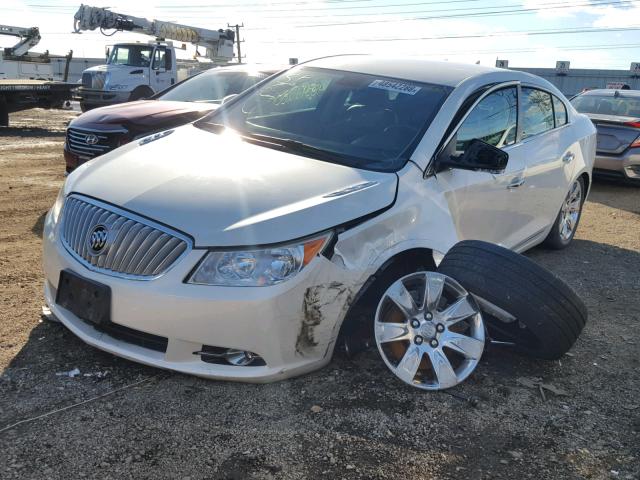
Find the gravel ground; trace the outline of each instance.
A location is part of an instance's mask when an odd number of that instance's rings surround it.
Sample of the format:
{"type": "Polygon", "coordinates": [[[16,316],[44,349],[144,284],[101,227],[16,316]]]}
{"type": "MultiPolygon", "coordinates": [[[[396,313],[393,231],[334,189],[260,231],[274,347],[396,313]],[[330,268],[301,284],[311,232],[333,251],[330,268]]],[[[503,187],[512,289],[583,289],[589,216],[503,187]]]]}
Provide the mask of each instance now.
{"type": "Polygon", "coordinates": [[[101,352],[82,343],[60,325],[42,321],[41,235],[43,218],[63,180],[63,128],[74,112],[34,110],[12,115],[13,128],[0,129],[0,423],[0,478],[207,478],[211,479],[334,478],[486,478],[579,479],[640,479],[640,341],[635,337],[640,309],[640,190],[620,185],[595,183],[574,244],[562,253],[537,248],[527,254],[572,284],[585,301],[591,314],[586,329],[570,354],[555,363],[532,360],[498,349],[489,349],[471,379],[447,393],[425,393],[403,385],[388,373],[375,352],[367,352],[354,359],[336,358],[327,368],[304,377],[267,385],[250,385],[209,381],[144,367],[101,352]],[[7,426],[79,403],[86,403],[3,430],[7,426]],[[76,368],[82,373],[74,379],[56,374],[76,368]]]}

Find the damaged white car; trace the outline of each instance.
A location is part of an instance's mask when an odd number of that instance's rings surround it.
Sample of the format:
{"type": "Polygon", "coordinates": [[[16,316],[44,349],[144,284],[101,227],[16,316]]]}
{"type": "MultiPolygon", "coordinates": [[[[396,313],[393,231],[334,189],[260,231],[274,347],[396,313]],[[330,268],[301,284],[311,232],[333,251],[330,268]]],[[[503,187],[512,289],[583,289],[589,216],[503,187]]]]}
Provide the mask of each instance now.
{"type": "MultiPolygon", "coordinates": [[[[590,184],[595,151],[595,127],[549,82],[523,72],[411,59],[342,56],[310,61],[262,82],[198,122],[141,139],[82,166],[69,176],[46,220],[44,234],[45,299],[54,316],[89,345],[141,363],[210,378],[262,382],[278,380],[318,369],[329,362],[338,342],[351,349],[375,341],[385,363],[402,381],[427,389],[448,388],[471,374],[483,351],[486,331],[482,309],[505,323],[502,333],[521,349],[550,359],[573,343],[582,326],[568,330],[566,314],[545,330],[508,310],[490,292],[468,294],[467,281],[437,270],[436,264],[459,240],[479,239],[520,252],[544,241],[554,249],[571,243],[590,184]],[[554,338],[566,333],[564,344],[554,338]]],[[[442,262],[452,270],[490,255],[503,258],[498,250],[470,245],[442,262]]],[[[486,268],[502,268],[493,259],[486,268]]],[[[517,279],[511,288],[527,287],[517,279]]]]}

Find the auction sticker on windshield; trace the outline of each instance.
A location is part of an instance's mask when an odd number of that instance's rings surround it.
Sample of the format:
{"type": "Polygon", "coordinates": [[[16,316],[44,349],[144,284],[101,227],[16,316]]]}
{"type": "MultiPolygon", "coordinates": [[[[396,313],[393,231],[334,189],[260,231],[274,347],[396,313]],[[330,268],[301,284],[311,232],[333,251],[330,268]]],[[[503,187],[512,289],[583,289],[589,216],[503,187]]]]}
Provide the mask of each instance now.
{"type": "Polygon", "coordinates": [[[368,86],[372,88],[376,88],[399,93],[414,95],[421,90],[421,87],[402,82],[383,80],[378,79],[374,81],[368,86]]]}

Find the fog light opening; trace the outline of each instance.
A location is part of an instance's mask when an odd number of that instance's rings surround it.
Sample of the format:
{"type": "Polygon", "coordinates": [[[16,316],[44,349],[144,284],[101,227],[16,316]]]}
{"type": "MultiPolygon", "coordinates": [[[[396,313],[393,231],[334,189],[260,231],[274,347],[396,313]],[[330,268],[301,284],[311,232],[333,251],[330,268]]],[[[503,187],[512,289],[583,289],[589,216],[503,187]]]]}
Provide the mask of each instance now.
{"type": "Polygon", "coordinates": [[[202,351],[192,352],[196,355],[200,355],[201,360],[207,363],[238,366],[262,366],[266,365],[261,356],[253,352],[236,349],[203,345],[202,351]]]}

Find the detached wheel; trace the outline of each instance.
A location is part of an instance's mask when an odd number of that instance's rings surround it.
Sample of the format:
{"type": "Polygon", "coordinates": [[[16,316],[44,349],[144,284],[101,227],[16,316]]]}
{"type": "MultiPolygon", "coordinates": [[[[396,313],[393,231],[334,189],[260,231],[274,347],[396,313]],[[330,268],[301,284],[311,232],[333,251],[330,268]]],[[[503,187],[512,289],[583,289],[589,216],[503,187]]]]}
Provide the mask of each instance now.
{"type": "Polygon", "coordinates": [[[447,253],[439,266],[438,271],[457,280],[464,288],[478,297],[484,313],[485,324],[492,339],[512,344],[518,352],[531,356],[546,359],[558,359],[572,347],[587,322],[587,310],[583,302],[569,286],[547,270],[525,257],[507,249],[483,241],[461,241],[447,253]],[[486,309],[484,302],[489,302],[486,309]]]}
{"type": "Polygon", "coordinates": [[[585,186],[582,178],[578,178],[573,183],[564,201],[552,228],[548,235],[544,241],[544,245],[554,249],[562,249],[567,247],[572,241],[578,227],[585,195],[584,194],[585,186]]]}
{"type": "Polygon", "coordinates": [[[484,348],[485,332],[480,310],[472,296],[457,282],[451,278],[437,272],[418,272],[403,277],[393,283],[382,296],[375,315],[374,334],[379,353],[390,371],[404,382],[412,386],[427,390],[438,390],[453,387],[466,379],[477,366],[484,348]]]}

